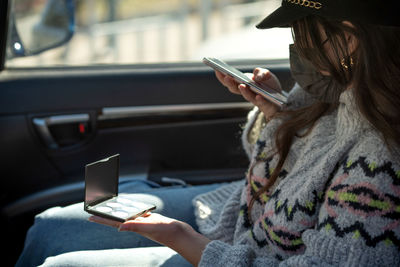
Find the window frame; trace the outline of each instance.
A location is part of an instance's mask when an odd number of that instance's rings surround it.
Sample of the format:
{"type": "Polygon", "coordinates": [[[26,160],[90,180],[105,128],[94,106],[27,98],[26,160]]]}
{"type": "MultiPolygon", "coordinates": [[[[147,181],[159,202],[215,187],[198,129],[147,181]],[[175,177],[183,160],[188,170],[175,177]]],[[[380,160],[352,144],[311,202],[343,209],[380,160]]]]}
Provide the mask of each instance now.
{"type": "Polygon", "coordinates": [[[6,57],[6,50],[8,38],[9,15],[10,15],[10,4],[9,6],[10,1],[8,0],[3,0],[5,1],[0,1],[0,30],[3,34],[2,38],[0,38],[0,72],[4,70],[6,57]]]}

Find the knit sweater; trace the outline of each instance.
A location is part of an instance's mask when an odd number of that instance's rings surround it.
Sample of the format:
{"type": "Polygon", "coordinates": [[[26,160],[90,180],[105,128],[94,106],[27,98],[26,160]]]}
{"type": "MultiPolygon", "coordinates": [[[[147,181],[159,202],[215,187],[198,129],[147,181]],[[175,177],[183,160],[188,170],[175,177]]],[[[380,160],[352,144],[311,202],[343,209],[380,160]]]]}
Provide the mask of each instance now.
{"type": "MultiPolygon", "coordinates": [[[[277,156],[273,156],[274,134],[282,119],[272,119],[260,132],[256,142],[249,142],[253,127],[260,113],[256,108],[250,113],[242,138],[244,148],[248,155],[253,168],[250,179],[225,185],[214,191],[200,195],[193,200],[200,232],[212,240],[205,248],[199,266],[400,266],[400,161],[398,155],[388,149],[380,135],[359,113],[356,107],[350,89],[341,94],[338,109],[319,119],[309,135],[295,138],[277,182],[273,189],[263,195],[254,203],[251,214],[251,220],[248,219],[248,206],[253,195],[267,182],[277,162],[277,156]]],[[[295,109],[313,102],[312,97],[296,85],[289,95],[289,107],[295,109]]]]}

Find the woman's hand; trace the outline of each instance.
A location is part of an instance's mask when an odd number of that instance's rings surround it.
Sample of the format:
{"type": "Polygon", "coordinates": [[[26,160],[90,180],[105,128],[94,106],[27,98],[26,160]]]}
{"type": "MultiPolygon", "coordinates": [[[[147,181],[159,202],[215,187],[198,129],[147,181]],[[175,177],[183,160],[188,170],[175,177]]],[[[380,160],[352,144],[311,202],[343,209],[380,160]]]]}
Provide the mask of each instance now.
{"type": "MultiPolygon", "coordinates": [[[[218,71],[215,71],[217,79],[234,94],[238,94],[242,95],[245,99],[253,104],[259,108],[264,114],[267,120],[270,120],[273,115],[279,110],[279,107],[267,100],[262,96],[255,93],[250,90],[249,86],[236,82],[233,78],[218,71]]],[[[279,81],[276,76],[266,69],[260,68],[254,68],[253,74],[249,73],[246,73],[247,76],[256,82],[281,92],[281,86],[279,81]]]]}
{"type": "Polygon", "coordinates": [[[121,231],[130,231],[135,232],[163,245],[167,246],[178,252],[192,264],[196,266],[200,261],[203,250],[210,241],[209,239],[198,233],[189,225],[183,222],[163,216],[159,214],[149,212],[144,216],[122,223],[96,216],[91,216],[89,219],[90,221],[118,228],[121,231]]]}

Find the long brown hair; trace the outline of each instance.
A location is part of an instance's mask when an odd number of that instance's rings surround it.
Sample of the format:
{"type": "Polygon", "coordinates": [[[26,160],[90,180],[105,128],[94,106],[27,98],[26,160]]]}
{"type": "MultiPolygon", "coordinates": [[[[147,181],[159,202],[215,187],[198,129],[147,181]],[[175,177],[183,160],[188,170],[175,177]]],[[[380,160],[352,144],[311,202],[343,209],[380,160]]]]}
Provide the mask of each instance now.
{"type": "MultiPolygon", "coordinates": [[[[366,25],[351,21],[352,26],[345,24],[340,21],[332,21],[316,16],[310,16],[293,23],[292,30],[296,49],[300,56],[310,61],[317,69],[328,71],[335,82],[339,84],[338,88],[345,90],[348,86],[352,86],[354,99],[360,113],[381,135],[390,150],[392,145],[399,147],[400,141],[400,28],[366,25]],[[347,47],[346,33],[350,34],[357,39],[358,46],[354,53],[350,54],[347,47]],[[324,48],[324,42],[329,42],[332,52],[329,57],[324,48]],[[321,34],[321,29],[326,33],[321,34]],[[325,34],[327,38],[322,38],[325,34]]],[[[249,218],[251,221],[251,211],[254,201],[258,200],[263,193],[267,192],[276,181],[281,172],[286,159],[289,153],[294,137],[303,137],[310,133],[318,119],[336,109],[339,102],[327,103],[317,101],[313,104],[302,109],[281,112],[275,115],[284,118],[284,122],[279,126],[275,134],[275,152],[278,156],[278,162],[265,185],[255,193],[249,204],[248,211],[249,218]],[[297,133],[305,129],[309,129],[301,136],[297,133]]]]}

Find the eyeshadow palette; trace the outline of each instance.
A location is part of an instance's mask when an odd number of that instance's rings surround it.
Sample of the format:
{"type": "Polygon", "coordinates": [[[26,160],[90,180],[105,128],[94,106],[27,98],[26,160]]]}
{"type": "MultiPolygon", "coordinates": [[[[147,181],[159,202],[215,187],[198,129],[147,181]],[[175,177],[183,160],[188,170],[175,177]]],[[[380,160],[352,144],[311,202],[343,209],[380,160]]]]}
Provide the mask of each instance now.
{"type": "Polygon", "coordinates": [[[140,202],[129,199],[125,197],[117,197],[105,201],[93,206],[89,206],[87,211],[93,214],[99,215],[98,214],[104,215],[108,218],[120,221],[124,221],[135,218],[150,210],[154,209],[155,207],[154,205],[140,202]]]}
{"type": "Polygon", "coordinates": [[[155,209],[154,204],[146,203],[131,199],[126,196],[118,196],[119,163],[119,155],[115,155],[108,158],[86,165],[85,172],[85,197],[84,210],[89,213],[106,218],[122,222],[138,217],[151,210],[155,209]]]}

